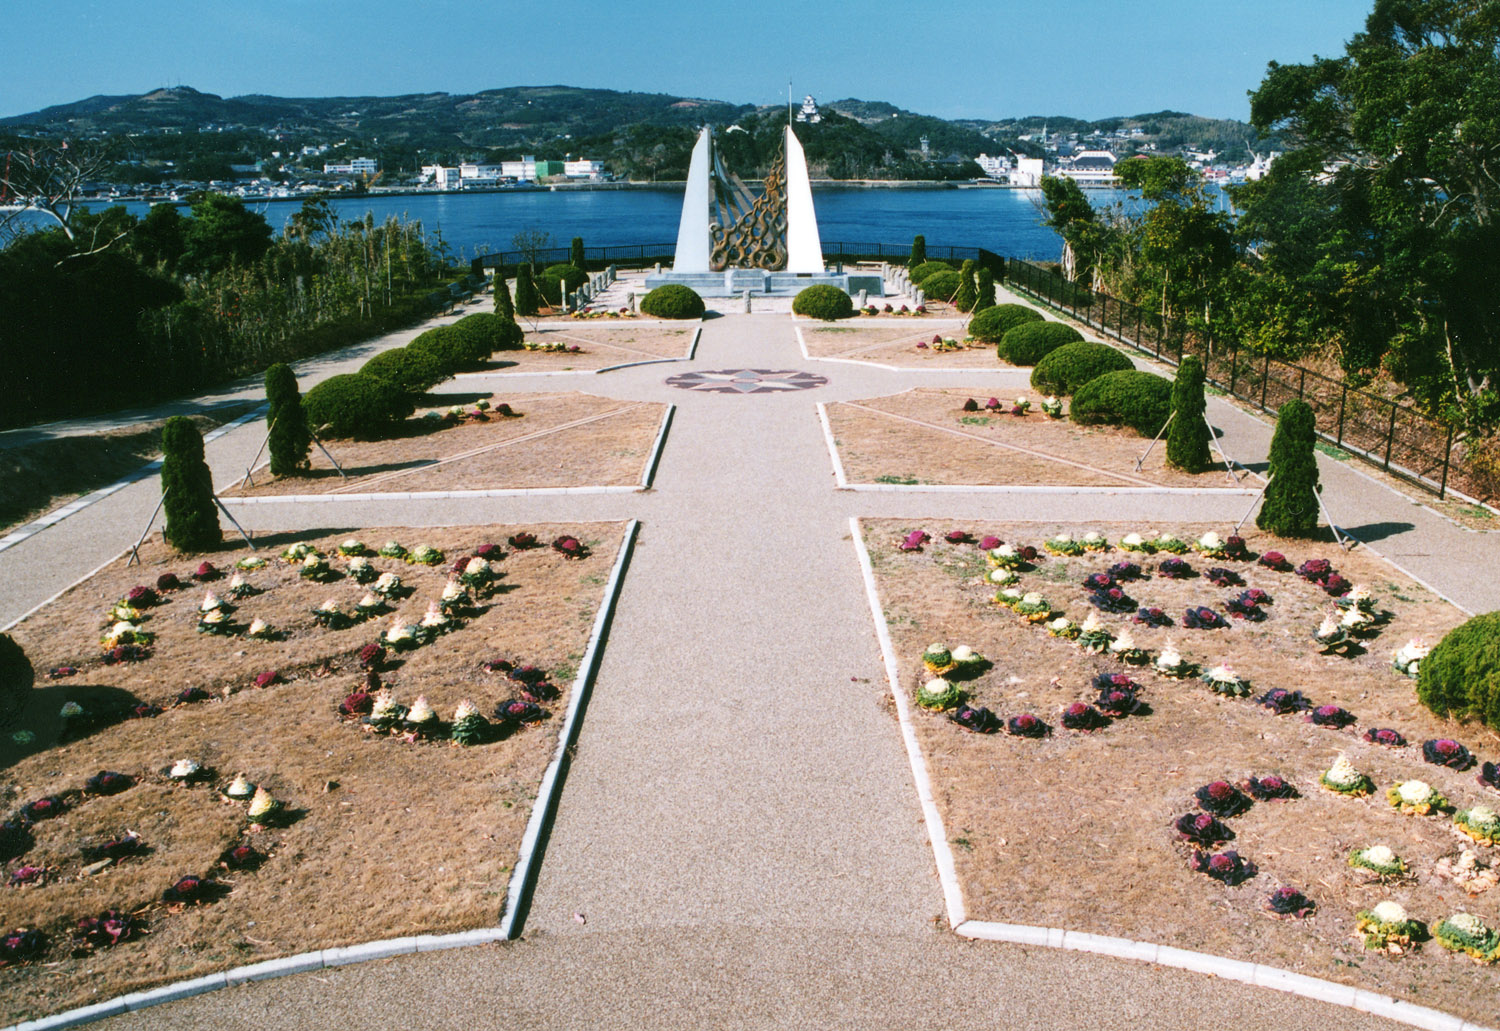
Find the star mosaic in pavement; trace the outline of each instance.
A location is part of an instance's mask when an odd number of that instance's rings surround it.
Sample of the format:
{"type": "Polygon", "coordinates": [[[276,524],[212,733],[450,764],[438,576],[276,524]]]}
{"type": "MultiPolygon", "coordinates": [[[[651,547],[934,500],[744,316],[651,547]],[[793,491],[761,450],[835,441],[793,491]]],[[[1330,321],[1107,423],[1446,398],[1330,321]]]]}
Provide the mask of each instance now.
{"type": "Polygon", "coordinates": [[[685,373],[669,377],[665,382],[671,386],[690,390],[736,394],[779,393],[816,388],[826,385],[827,379],[822,376],[798,370],[728,369],[714,371],[685,373]]]}

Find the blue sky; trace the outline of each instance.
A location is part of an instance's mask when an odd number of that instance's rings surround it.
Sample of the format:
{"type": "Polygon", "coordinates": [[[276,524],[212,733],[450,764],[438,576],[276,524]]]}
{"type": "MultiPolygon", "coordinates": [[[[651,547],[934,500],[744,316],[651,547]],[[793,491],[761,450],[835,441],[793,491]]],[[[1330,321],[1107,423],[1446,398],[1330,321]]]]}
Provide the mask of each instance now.
{"type": "Polygon", "coordinates": [[[226,96],[253,93],[298,96],[465,92],[510,85],[560,84],[697,96],[750,104],[784,100],[789,77],[798,97],[882,99],[914,111],[952,118],[1056,113],[1092,118],[1172,108],[1215,117],[1248,117],[1246,91],[1258,85],[1269,60],[1292,63],[1341,52],[1345,41],[1361,28],[1374,0],[1053,0],[1049,3],[963,0],[684,0],[192,0],[50,0],[46,3],[6,4],[0,51],[0,115],[17,114],[99,93],[128,95],[175,83],[226,96]]]}

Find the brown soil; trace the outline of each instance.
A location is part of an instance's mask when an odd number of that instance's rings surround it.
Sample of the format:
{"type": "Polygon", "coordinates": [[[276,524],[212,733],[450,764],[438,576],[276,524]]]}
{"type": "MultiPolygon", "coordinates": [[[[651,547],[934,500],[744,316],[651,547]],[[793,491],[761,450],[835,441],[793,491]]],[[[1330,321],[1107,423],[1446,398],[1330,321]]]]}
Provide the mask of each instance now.
{"type": "MultiPolygon", "coordinates": [[[[160,454],[160,438],[163,419],[107,432],[59,437],[0,449],[0,533],[126,476],[160,454]]],[[[202,433],[242,415],[251,405],[223,408],[212,416],[191,416],[202,433]]]]}
{"type": "MultiPolygon", "coordinates": [[[[348,478],[341,478],[318,448],[313,447],[311,476],[274,478],[263,468],[249,487],[236,485],[223,496],[340,493],[621,485],[638,484],[660,425],[665,405],[622,401],[571,392],[517,396],[508,401],[518,417],[491,416],[488,421],[448,424],[423,418],[422,411],[406,423],[407,435],[379,441],[330,441],[326,444],[348,478]]],[[[471,404],[476,397],[486,397],[498,405],[507,395],[457,394],[427,396],[444,402],[430,411],[442,413],[450,402],[471,404]]]]}
{"type": "Polygon", "coordinates": [[[969,368],[990,369],[1011,367],[996,358],[993,345],[976,344],[953,351],[941,352],[915,346],[921,342],[930,343],[934,335],[961,341],[966,331],[962,325],[949,321],[928,321],[922,318],[904,318],[896,325],[870,326],[866,325],[817,328],[803,326],[802,331],[809,355],[816,358],[843,358],[895,366],[899,368],[969,368]]]}
{"type": "Polygon", "coordinates": [[[1231,483],[1222,467],[1194,476],[1166,466],[1164,444],[1159,443],[1137,473],[1134,463],[1151,443],[1128,430],[1105,426],[1081,426],[1040,413],[1040,395],[1026,394],[1034,406],[1025,417],[1007,414],[1013,398],[1000,398],[1007,412],[993,415],[982,408],[990,395],[947,389],[919,388],[895,395],[863,401],[829,404],[828,415],[849,481],[970,485],[1020,483],[1054,486],[1256,488],[1261,482],[1240,471],[1231,483]],[[982,406],[979,412],[963,412],[963,403],[972,397],[982,406]]]}
{"type": "MultiPolygon", "coordinates": [[[[1325,556],[1350,580],[1368,585],[1393,619],[1357,658],[1321,656],[1308,635],[1332,605],[1322,591],[1295,576],[1254,565],[1184,556],[1196,570],[1223,565],[1273,596],[1267,621],[1218,630],[1148,629],[1131,624],[1129,615],[1102,616],[1113,633],[1129,626],[1138,644],[1156,654],[1169,639],[1204,668],[1225,661],[1253,684],[1251,699],[1221,698],[1197,680],[1176,681],[1080,650],[992,603],[983,557],[973,545],[928,544],[923,553],[898,552],[893,544],[917,525],[882,520],[864,525],[908,698],[926,677],[919,657],[931,641],[969,644],[996,665],[966,685],[972,701],[1006,718],[1030,711],[1055,727],[1045,740],[967,733],[941,715],[913,708],[971,918],[1065,928],[1138,939],[1260,962],[1398,996],[1485,1023],[1492,1022],[1500,975],[1430,943],[1404,958],[1365,952],[1353,937],[1355,913],[1389,897],[1432,926],[1459,909],[1500,924],[1500,888],[1473,898],[1433,873],[1436,862],[1466,843],[1449,830],[1447,818],[1402,816],[1387,803],[1384,792],[1399,780],[1426,780],[1460,808],[1498,800],[1466,773],[1426,764],[1418,747],[1425,738],[1456,737],[1483,759],[1495,759],[1500,737],[1482,727],[1437,719],[1415,702],[1413,683],[1389,668],[1391,652],[1415,635],[1434,643],[1464,616],[1374,556],[1327,545],[1250,537],[1252,550],[1279,549],[1294,563],[1325,556]],[[1259,866],[1258,876],[1232,889],[1193,871],[1170,823],[1195,808],[1194,789],[1219,778],[1237,782],[1275,772],[1299,788],[1301,799],[1255,803],[1247,814],[1226,820],[1237,836],[1228,846],[1259,866]],[[1092,678],[1099,672],[1129,672],[1152,710],[1088,735],[1061,728],[1059,714],[1071,701],[1093,701],[1092,678]],[[1338,704],[1359,716],[1355,726],[1339,732],[1260,708],[1253,699],[1273,686],[1302,691],[1316,704],[1338,704]],[[1413,876],[1383,887],[1346,864],[1351,849],[1388,844],[1411,865],[1413,876]],[[1377,784],[1372,797],[1347,799],[1319,787],[1318,777],[1342,751],[1377,784]],[[1287,883],[1318,902],[1313,917],[1278,921],[1262,910],[1267,895],[1287,883]],[[1412,744],[1399,750],[1368,743],[1360,735],[1374,727],[1394,727],[1412,744]]],[[[1086,575],[1127,559],[1150,571],[1158,559],[1116,552],[1065,559],[1044,556],[1020,580],[1078,623],[1091,611],[1080,583],[1086,575]]],[[[1012,523],[964,526],[970,533],[1037,545],[1055,532],[1172,533],[1189,542],[1210,526],[1012,523]]],[[[1239,589],[1155,578],[1124,585],[1131,597],[1178,616],[1188,604],[1221,605],[1239,589]]],[[[1470,844],[1487,863],[1500,862],[1495,850],[1470,844]]],[[[938,539],[952,526],[928,525],[938,539]]]]}
{"type": "Polygon", "coordinates": [[[582,319],[577,326],[525,330],[525,342],[542,344],[555,343],[581,347],[581,353],[551,353],[539,351],[508,351],[495,353],[486,368],[490,371],[514,371],[519,372],[589,370],[642,361],[685,358],[697,327],[673,328],[634,325],[627,321],[614,325],[600,325],[582,319]]]}
{"type": "MultiPolygon", "coordinates": [[[[0,799],[5,814],[38,797],[78,789],[105,768],[138,776],[139,784],[116,796],[83,800],[57,818],[35,824],[35,845],[4,870],[27,864],[54,869],[49,884],[0,890],[0,929],[42,927],[53,942],[42,962],[0,970],[0,1021],[8,1023],[172,980],[311,949],[421,932],[441,932],[495,923],[540,778],[556,747],[556,733],[621,534],[618,523],[563,526],[410,529],[380,528],[282,537],[274,547],[311,539],[342,570],[336,543],[352,535],[377,548],[388,539],[443,547],[450,562],[488,541],[506,548],[499,588],[464,626],[401,658],[382,678],[404,705],[424,693],[443,720],[467,697],[486,715],[515,694],[515,684],[479,668],[482,660],[504,657],[544,668],[564,692],[548,720],[500,740],[468,748],[375,735],[336,717],[339,700],[364,682],[355,657],[391,623],[388,616],[338,632],[318,627],[309,612],[329,596],[350,607],[366,589],[347,579],[326,585],[305,581],[271,549],[269,566],[243,576],[265,592],[239,601],[234,622],[263,618],[289,635],[277,643],[197,634],[195,611],[205,586],[170,593],[143,624],[157,635],[151,658],[132,665],[101,665],[97,640],[109,606],[135,584],[150,584],[165,570],[185,578],[200,559],[171,558],[156,544],[144,549],[144,568],[114,564],[13,630],[39,674],[20,726],[37,735],[30,746],[0,739],[0,768],[9,767],[0,799]],[[161,893],[183,875],[213,873],[221,851],[243,839],[271,856],[256,872],[222,873],[233,889],[219,902],[172,913],[160,903],[161,893]],[[151,933],[83,959],[69,957],[71,922],[109,907],[138,912],[151,933]],[[240,771],[284,802],[295,818],[289,826],[249,833],[243,804],[225,803],[216,789],[240,771]],[[59,744],[61,705],[77,700],[88,713],[136,699],[169,707],[159,717],[126,719],[59,744]],[[92,877],[81,878],[80,847],[129,830],[138,832],[152,851],[92,877]],[[546,541],[567,532],[590,544],[588,557],[571,561],[547,548],[512,552],[504,540],[521,528],[546,541]],[[190,787],[170,782],[158,771],[185,756],[218,771],[211,783],[190,787]],[[170,707],[179,690],[196,685],[211,699],[170,707]],[[290,682],[255,690],[254,674],[277,669],[290,682]],[[75,677],[50,681],[45,670],[65,663],[83,668],[75,677]]],[[[416,619],[439,594],[449,571],[372,556],[376,569],[395,571],[414,591],[397,609],[416,619]]],[[[210,556],[226,569],[244,550],[210,556]]]]}

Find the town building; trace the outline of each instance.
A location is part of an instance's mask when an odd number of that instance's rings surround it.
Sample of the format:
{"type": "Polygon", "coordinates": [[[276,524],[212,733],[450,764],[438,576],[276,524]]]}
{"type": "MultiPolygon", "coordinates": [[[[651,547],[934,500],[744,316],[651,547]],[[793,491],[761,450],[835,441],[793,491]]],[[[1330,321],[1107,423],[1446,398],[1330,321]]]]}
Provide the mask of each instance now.
{"type": "Polygon", "coordinates": [[[816,124],[821,122],[822,118],[815,101],[813,95],[806,95],[799,110],[795,116],[797,122],[816,124]]]}
{"type": "Polygon", "coordinates": [[[373,175],[377,173],[377,163],[374,159],[361,157],[353,159],[345,163],[324,163],[324,174],[361,175],[373,175]]]}
{"type": "Polygon", "coordinates": [[[1009,158],[998,156],[990,156],[983,153],[974,159],[988,178],[999,180],[1010,178],[1012,169],[1012,164],[1009,158]]]}
{"type": "Polygon", "coordinates": [[[1108,151],[1085,150],[1080,152],[1065,164],[1060,164],[1056,171],[1057,176],[1071,178],[1080,185],[1112,185],[1116,179],[1114,171],[1117,160],[1114,154],[1108,151]]]}

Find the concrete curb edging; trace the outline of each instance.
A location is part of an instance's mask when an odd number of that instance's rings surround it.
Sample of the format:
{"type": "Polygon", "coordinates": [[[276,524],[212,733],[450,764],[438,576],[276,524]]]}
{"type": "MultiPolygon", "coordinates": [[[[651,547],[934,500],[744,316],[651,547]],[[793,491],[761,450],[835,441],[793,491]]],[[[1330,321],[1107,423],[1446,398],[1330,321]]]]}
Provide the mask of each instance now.
{"type": "Polygon", "coordinates": [[[967,914],[944,824],[935,802],[927,769],[911,719],[910,708],[901,689],[896,657],[882,609],[869,555],[862,538],[862,528],[858,517],[851,517],[849,523],[851,536],[865,582],[867,596],[901,730],[933,852],[950,926],[956,928],[967,922],[967,914]]]}
{"type": "Polygon", "coordinates": [[[640,521],[631,519],[624,533],[573,688],[554,756],[543,777],[510,882],[505,913],[500,926],[445,934],[415,935],[306,952],[234,968],[12,1025],[0,1031],[49,1031],[76,1026],[245,983],[372,960],[498,942],[513,938],[519,933],[516,918],[518,903],[533,882],[539,833],[555,806],[561,785],[560,766],[576,740],[580,716],[597,669],[601,642],[614,610],[623,574],[634,545],[640,521]]]}
{"type": "Polygon", "coordinates": [[[631,493],[640,491],[642,487],[634,484],[633,485],[458,490],[444,491],[294,495],[242,496],[220,498],[227,505],[284,504],[288,503],[311,504],[330,502],[357,502],[403,500],[435,500],[501,497],[631,493]]]}
{"type": "MultiPolygon", "coordinates": [[[[163,464],[160,457],[147,462],[133,472],[111,484],[83,495],[63,506],[13,530],[0,539],[0,551],[6,550],[49,527],[123,489],[153,474],[163,464]]],[[[202,438],[206,444],[264,415],[269,407],[261,405],[243,415],[210,431],[202,438]]]]}
{"type": "Polygon", "coordinates": [[[77,579],[0,628],[0,633],[7,632],[23,621],[58,599],[64,594],[88,580],[115,562],[129,554],[132,549],[128,546],[119,553],[77,579]]]}
{"type": "Polygon", "coordinates": [[[544,773],[522,840],[519,857],[508,886],[505,910],[499,928],[499,937],[507,940],[519,937],[524,921],[523,906],[534,886],[543,831],[554,813],[563,782],[563,768],[578,736],[581,713],[592,688],[599,661],[602,641],[613,616],[624,572],[634,548],[640,523],[633,518],[625,529],[572,691],[554,757],[544,773]]]}
{"type": "Polygon", "coordinates": [[[836,489],[847,489],[848,485],[843,465],[837,449],[836,443],[827,414],[827,405],[819,401],[816,406],[821,425],[829,452],[833,470],[836,489]]]}
{"type": "Polygon", "coordinates": [[[669,429],[674,417],[676,408],[676,404],[668,404],[665,411],[655,440],[642,473],[639,489],[643,491],[651,488],[664,446],[669,429]]]}
{"type": "Polygon", "coordinates": [[[1082,952],[1149,963],[1206,974],[1345,1007],[1431,1031],[1496,1031],[1444,1012],[1369,991],[1273,967],[1148,942],[1048,927],[969,920],[943,822],[932,795],[931,782],[911,719],[911,710],[900,687],[899,671],[858,517],[850,518],[851,535],[860,564],[876,632],[930,840],[952,930],[961,937],[1082,952]]]}
{"type": "Polygon", "coordinates": [[[832,357],[814,357],[809,354],[800,326],[793,326],[797,339],[804,360],[854,365],[879,369],[892,372],[924,374],[985,375],[1018,371],[1014,369],[975,369],[956,367],[941,367],[929,368],[903,367],[870,361],[856,359],[832,357]]]}
{"type": "Polygon", "coordinates": [[[1149,495],[1170,496],[1252,496],[1259,491],[1234,488],[1199,488],[1085,486],[989,485],[846,483],[840,485],[845,489],[858,492],[939,493],[1042,494],[1149,495]]]}

